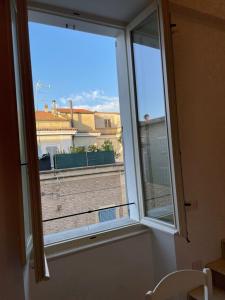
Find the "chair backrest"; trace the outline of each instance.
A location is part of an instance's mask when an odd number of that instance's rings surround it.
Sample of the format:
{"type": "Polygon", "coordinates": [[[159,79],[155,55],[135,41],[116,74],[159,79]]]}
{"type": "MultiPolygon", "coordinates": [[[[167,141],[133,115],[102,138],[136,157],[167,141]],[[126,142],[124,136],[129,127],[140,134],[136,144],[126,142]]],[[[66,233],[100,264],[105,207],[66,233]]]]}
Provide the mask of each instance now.
{"type": "Polygon", "coordinates": [[[187,295],[192,290],[200,286],[204,286],[204,300],[212,300],[212,280],[211,273],[210,269],[205,268],[203,271],[191,270],[182,270],[171,273],[164,277],[157,285],[154,290],[146,293],[146,300],[164,300],[169,299],[183,293],[187,295]]]}

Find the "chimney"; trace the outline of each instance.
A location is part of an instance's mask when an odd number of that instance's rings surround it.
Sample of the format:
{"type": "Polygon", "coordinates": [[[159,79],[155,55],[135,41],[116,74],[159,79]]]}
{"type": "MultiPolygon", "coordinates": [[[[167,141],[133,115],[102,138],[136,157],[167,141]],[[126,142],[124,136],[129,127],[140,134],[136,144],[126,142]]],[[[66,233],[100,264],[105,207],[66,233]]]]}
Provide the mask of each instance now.
{"type": "Polygon", "coordinates": [[[74,128],[73,111],[73,104],[72,100],[67,101],[69,102],[69,104],[71,115],[71,119],[70,120],[71,124],[71,128],[74,128]]]}
{"type": "Polygon", "coordinates": [[[44,112],[48,112],[48,104],[45,104],[44,107],[44,112]]]}
{"type": "Polygon", "coordinates": [[[55,114],[57,113],[56,108],[56,100],[52,100],[52,113],[55,114]]]}

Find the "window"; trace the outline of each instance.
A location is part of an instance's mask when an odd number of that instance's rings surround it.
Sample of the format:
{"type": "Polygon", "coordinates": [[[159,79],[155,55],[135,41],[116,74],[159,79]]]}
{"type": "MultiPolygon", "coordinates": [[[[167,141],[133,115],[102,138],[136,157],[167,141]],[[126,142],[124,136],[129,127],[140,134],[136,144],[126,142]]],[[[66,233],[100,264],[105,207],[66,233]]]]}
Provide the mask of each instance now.
{"type": "Polygon", "coordinates": [[[176,228],[184,235],[186,235],[185,215],[184,208],[182,176],[180,163],[179,142],[176,107],[174,88],[174,81],[173,66],[171,63],[173,59],[170,26],[167,1],[158,1],[157,4],[153,2],[149,7],[132,22],[127,26],[127,36],[131,99],[133,118],[133,131],[134,139],[138,142],[134,144],[137,175],[137,185],[140,204],[140,216],[143,223],[151,226],[159,224],[166,224],[172,228],[176,228]]]}
{"type": "Polygon", "coordinates": [[[99,218],[99,222],[103,222],[110,221],[116,219],[116,209],[114,208],[105,208],[107,209],[99,210],[98,214],[99,218]]]}
{"type": "MultiPolygon", "coordinates": [[[[40,153],[39,160],[43,228],[45,244],[51,243],[57,240],[60,234],[62,240],[70,234],[74,237],[90,234],[103,230],[101,223],[108,221],[110,229],[130,224],[137,221],[133,216],[131,206],[135,206],[134,202],[128,201],[126,183],[126,167],[124,160],[123,140],[121,127],[120,98],[118,89],[116,36],[106,35],[102,25],[102,35],[84,31],[72,30],[68,27],[66,22],[61,26],[55,26],[54,19],[52,25],[34,22],[41,16],[31,11],[29,26],[32,71],[33,75],[34,102],[36,121],[36,131],[38,148],[40,153]],[[111,117],[114,121],[114,126],[112,131],[106,133],[104,128],[111,128],[111,117]],[[40,49],[39,45],[46,45],[40,49]],[[110,204],[114,202],[114,207],[110,204]],[[101,209],[110,206],[110,208],[101,209]]],[[[56,17],[56,23],[62,18],[56,17]]]]}
{"type": "Polygon", "coordinates": [[[157,10],[152,13],[135,28],[131,32],[131,38],[132,42],[134,66],[135,71],[136,91],[137,121],[139,140],[139,148],[141,159],[141,165],[143,177],[142,186],[143,184],[143,195],[145,210],[145,215],[154,218],[165,220],[165,210],[167,221],[174,224],[173,203],[173,195],[170,177],[170,163],[168,149],[163,156],[159,142],[161,135],[165,136],[164,144],[168,144],[167,132],[168,128],[167,126],[165,104],[163,80],[161,59],[160,40],[158,25],[158,19],[157,10]],[[168,172],[167,176],[164,174],[168,172]]]}
{"type": "Polygon", "coordinates": [[[125,63],[126,57],[125,36],[122,31],[118,35],[118,30],[109,34],[102,25],[98,27],[98,33],[101,27],[101,35],[95,33],[91,23],[89,28],[86,23],[84,31],[82,21],[73,26],[68,26],[68,21],[56,16],[50,18],[39,13],[31,11],[29,25],[32,65],[38,149],[41,149],[42,156],[39,160],[43,223],[45,242],[50,243],[56,235],[70,231],[75,235],[82,235],[82,231],[92,233],[103,220],[117,219],[113,226],[121,226],[121,222],[137,221],[140,217],[154,219],[175,226],[173,179],[171,173],[171,156],[169,142],[168,111],[166,105],[162,64],[161,39],[159,28],[159,17],[157,7],[153,4],[145,16],[134,24],[128,25],[127,30],[129,42],[128,47],[132,57],[129,63],[133,75],[127,83],[123,82],[125,77],[126,69],[125,63]],[[130,105],[129,84],[134,87],[133,114],[127,114],[130,105]],[[112,204],[112,200],[116,207],[102,211],[101,208],[112,204]],[[137,130],[137,137],[133,136],[133,142],[129,141],[133,130],[137,130]],[[140,172],[140,183],[136,179],[135,168],[140,172]],[[137,194],[142,207],[142,214],[138,209],[137,194]],[[112,128],[107,133],[103,128],[112,128]],[[39,48],[39,44],[45,44],[45,47],[39,48]],[[122,137],[122,123],[125,130],[122,137]],[[41,18],[43,23],[36,23],[41,18]],[[115,126],[112,127],[112,117],[115,126]]]}
{"type": "Polygon", "coordinates": [[[111,120],[110,119],[106,119],[104,120],[105,128],[111,128],[111,120]]]}
{"type": "MultiPolygon", "coordinates": [[[[126,27],[106,26],[101,23],[78,19],[54,14],[46,8],[45,12],[31,10],[29,16],[31,59],[32,63],[34,103],[32,103],[31,79],[27,41],[22,33],[27,31],[24,23],[19,30],[22,42],[19,47],[22,60],[18,65],[25,66],[22,76],[22,93],[24,97],[19,105],[24,107],[25,124],[20,129],[26,132],[26,143],[28,162],[29,186],[26,190],[30,193],[34,247],[36,252],[36,261],[41,263],[36,275],[38,280],[44,278],[42,222],[44,231],[45,244],[113,229],[141,222],[150,226],[160,224],[165,228],[178,229],[181,233],[185,232],[182,182],[173,80],[173,71],[167,1],[155,1],[126,27]],[[39,174],[37,163],[39,153],[39,174]]],[[[18,11],[23,14],[26,10],[20,7],[18,11]]]]}

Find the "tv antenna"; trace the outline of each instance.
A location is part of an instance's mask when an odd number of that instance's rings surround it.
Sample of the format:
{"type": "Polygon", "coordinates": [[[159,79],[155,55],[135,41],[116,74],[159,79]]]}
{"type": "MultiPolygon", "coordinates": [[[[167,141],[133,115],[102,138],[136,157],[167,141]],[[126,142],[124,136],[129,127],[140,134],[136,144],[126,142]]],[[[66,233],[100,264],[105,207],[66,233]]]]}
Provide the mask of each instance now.
{"type": "Polygon", "coordinates": [[[39,79],[38,81],[34,83],[34,100],[36,103],[36,111],[38,111],[38,93],[40,90],[48,88],[48,89],[52,87],[51,86],[50,84],[46,84],[42,83],[39,79]]]}

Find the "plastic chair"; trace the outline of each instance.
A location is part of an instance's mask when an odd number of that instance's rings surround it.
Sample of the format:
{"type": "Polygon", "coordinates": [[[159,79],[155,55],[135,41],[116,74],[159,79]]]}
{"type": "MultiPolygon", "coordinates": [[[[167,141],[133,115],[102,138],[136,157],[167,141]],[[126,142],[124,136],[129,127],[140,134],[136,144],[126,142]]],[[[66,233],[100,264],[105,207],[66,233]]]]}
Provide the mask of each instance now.
{"type": "Polygon", "coordinates": [[[157,285],[153,291],[147,291],[145,300],[164,300],[169,299],[172,297],[178,296],[180,294],[184,294],[188,295],[191,290],[200,286],[204,286],[204,300],[212,300],[212,278],[210,269],[206,268],[202,271],[192,270],[182,270],[171,273],[164,277],[157,285]]]}

